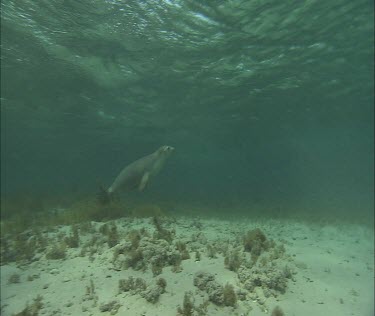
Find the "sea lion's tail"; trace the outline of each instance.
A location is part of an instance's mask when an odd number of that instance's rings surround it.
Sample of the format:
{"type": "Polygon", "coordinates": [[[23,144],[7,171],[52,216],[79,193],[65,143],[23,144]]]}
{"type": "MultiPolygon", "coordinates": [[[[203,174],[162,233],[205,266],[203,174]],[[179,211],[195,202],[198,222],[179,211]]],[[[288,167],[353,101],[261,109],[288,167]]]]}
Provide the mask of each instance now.
{"type": "Polygon", "coordinates": [[[101,187],[100,185],[99,190],[96,196],[97,196],[97,200],[99,204],[104,205],[106,205],[110,203],[111,201],[111,195],[102,185],[101,187]]]}

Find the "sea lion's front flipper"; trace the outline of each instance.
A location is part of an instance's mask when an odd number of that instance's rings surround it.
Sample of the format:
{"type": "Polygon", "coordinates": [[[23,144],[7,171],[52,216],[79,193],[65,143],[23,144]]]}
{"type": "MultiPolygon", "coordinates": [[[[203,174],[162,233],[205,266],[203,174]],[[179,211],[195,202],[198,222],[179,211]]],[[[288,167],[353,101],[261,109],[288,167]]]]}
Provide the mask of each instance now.
{"type": "Polygon", "coordinates": [[[140,190],[138,191],[143,191],[147,184],[149,180],[149,172],[146,172],[142,177],[141,181],[138,188],[140,190]]]}

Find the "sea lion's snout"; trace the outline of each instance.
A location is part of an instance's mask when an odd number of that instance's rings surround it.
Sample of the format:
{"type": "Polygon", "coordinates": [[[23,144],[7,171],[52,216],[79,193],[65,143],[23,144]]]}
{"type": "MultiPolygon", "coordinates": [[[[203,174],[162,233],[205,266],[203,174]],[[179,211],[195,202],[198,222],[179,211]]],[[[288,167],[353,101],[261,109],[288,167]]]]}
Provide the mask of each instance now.
{"type": "Polygon", "coordinates": [[[175,149],[174,147],[165,145],[166,146],[163,146],[160,148],[162,152],[167,153],[172,153],[175,149]]]}

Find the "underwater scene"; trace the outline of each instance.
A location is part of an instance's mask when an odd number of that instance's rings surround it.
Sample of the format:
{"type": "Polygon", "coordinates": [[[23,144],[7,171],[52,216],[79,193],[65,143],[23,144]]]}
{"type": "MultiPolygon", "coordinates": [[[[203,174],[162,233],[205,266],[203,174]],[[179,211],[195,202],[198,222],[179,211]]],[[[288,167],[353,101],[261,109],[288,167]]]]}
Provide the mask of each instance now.
{"type": "Polygon", "coordinates": [[[1,8],[1,316],[204,316],[374,316],[374,2],[366,0],[205,0],[2,0],[1,8]]]}

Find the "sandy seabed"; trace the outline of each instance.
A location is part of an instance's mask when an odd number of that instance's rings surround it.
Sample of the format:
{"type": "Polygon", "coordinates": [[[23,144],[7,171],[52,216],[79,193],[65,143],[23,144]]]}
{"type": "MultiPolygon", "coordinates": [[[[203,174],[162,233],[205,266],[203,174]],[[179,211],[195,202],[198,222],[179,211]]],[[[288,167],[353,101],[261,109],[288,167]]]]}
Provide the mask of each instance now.
{"type": "Polygon", "coordinates": [[[35,253],[28,262],[9,262],[1,267],[1,315],[145,315],[149,316],[176,315],[299,315],[337,315],[374,316],[374,233],[372,229],[354,224],[329,225],[283,220],[252,219],[246,218],[230,221],[215,219],[177,217],[157,220],[124,218],[104,223],[93,222],[76,226],[75,233],[71,226],[60,226],[29,233],[28,242],[35,247],[35,253]],[[246,245],[246,238],[255,237],[250,243],[246,245]]]}

